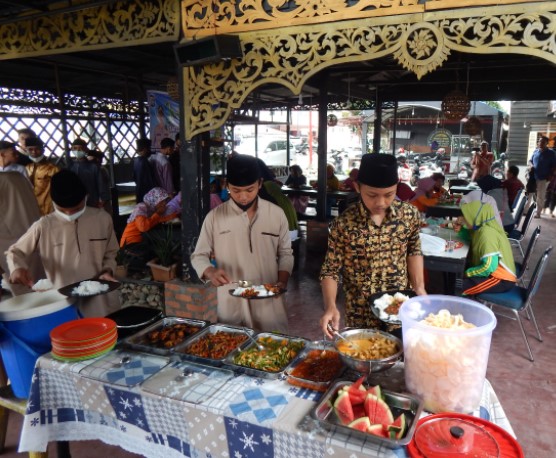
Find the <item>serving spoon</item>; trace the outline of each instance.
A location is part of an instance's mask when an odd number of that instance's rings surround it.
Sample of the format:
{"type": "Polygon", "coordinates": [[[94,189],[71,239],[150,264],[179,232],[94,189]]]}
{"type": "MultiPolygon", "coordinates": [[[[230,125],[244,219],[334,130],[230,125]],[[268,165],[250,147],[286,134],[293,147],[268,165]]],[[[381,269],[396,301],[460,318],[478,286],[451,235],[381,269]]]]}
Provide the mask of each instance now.
{"type": "Polygon", "coordinates": [[[359,349],[359,346],[343,336],[334,328],[332,326],[329,322],[327,325],[327,329],[333,334],[343,340],[353,349],[359,349]]]}
{"type": "Polygon", "coordinates": [[[248,288],[252,286],[253,286],[253,282],[245,280],[238,280],[230,283],[234,283],[238,284],[239,287],[248,288]]]}

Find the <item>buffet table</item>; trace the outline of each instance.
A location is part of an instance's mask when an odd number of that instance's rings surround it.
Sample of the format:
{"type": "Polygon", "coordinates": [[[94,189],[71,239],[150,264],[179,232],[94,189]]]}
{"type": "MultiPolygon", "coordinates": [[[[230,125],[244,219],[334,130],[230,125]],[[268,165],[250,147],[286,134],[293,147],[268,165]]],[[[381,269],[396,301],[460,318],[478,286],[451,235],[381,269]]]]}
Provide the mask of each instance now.
{"type": "MultiPolygon", "coordinates": [[[[27,411],[22,429],[19,451],[45,451],[50,441],[99,440],[148,457],[175,458],[204,456],[253,457],[312,457],[407,457],[405,449],[390,450],[367,440],[361,442],[343,434],[327,432],[309,415],[321,395],[317,392],[292,386],[282,378],[273,380],[234,374],[219,391],[209,396],[203,396],[204,383],[192,388],[197,403],[176,400],[171,389],[161,387],[158,395],[144,388],[145,383],[130,387],[124,387],[85,377],[78,372],[96,360],[71,363],[57,361],[47,354],[37,360],[27,411]]],[[[481,406],[474,414],[497,424],[513,434],[510,424],[490,384],[487,380],[484,385],[481,406]]],[[[392,369],[372,376],[370,382],[399,392],[404,390],[403,363],[398,363],[392,369]]],[[[346,374],[342,379],[354,378],[355,374],[346,374]]]]}

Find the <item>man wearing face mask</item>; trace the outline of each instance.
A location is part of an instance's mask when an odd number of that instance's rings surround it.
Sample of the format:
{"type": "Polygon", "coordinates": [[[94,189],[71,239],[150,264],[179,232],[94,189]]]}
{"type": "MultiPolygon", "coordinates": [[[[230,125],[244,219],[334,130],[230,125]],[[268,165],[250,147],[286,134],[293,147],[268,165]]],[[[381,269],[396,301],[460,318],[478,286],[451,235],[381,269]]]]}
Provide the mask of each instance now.
{"type": "MultiPolygon", "coordinates": [[[[43,217],[33,224],[6,252],[11,283],[31,286],[39,279],[31,277],[28,267],[28,261],[34,250],[38,251],[47,277],[56,289],[76,282],[94,278],[116,281],[112,276],[116,265],[115,258],[118,249],[118,245],[111,218],[105,211],[86,206],[87,191],[81,180],[72,172],[63,169],[51,178],[51,195],[55,211],[43,217]]],[[[79,306],[81,313],[85,316],[104,316],[119,308],[119,301],[116,294],[110,293],[86,299],[81,299],[79,306]]]]}
{"type": "Polygon", "coordinates": [[[86,189],[88,195],[86,205],[91,207],[102,208],[104,207],[103,195],[108,193],[104,191],[104,185],[100,170],[97,164],[86,159],[89,153],[86,141],[80,138],[78,138],[73,141],[71,148],[73,159],[68,168],[69,170],[73,172],[80,178],[86,189]]]}
{"type": "Polygon", "coordinates": [[[218,322],[246,326],[262,331],[275,331],[288,332],[288,324],[284,296],[255,301],[251,307],[250,301],[229,295],[228,290],[233,287],[232,281],[247,280],[256,285],[270,283],[285,288],[294,264],[287,219],[282,209],[276,205],[258,197],[258,193],[262,185],[261,172],[256,158],[248,155],[236,155],[227,162],[227,179],[230,196],[229,200],[210,211],[204,221],[195,250],[191,258],[192,264],[199,277],[217,287],[218,310],[218,322]],[[216,265],[211,264],[212,256],[216,265]]]}
{"type": "Polygon", "coordinates": [[[31,161],[26,167],[29,178],[33,186],[35,196],[42,216],[51,213],[54,209],[50,193],[51,180],[52,176],[59,172],[59,167],[49,162],[44,155],[44,143],[39,138],[36,137],[27,139],[26,146],[28,156],[31,161]]]}

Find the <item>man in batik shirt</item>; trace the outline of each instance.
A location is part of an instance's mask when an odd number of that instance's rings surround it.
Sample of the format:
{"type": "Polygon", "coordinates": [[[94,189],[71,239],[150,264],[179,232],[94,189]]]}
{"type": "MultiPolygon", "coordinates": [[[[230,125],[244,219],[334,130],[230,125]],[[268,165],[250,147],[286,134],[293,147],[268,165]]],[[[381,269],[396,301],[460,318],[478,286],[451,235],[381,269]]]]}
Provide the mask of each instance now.
{"type": "Polygon", "coordinates": [[[349,208],[330,224],[327,252],[320,276],[325,308],[320,324],[326,335],[333,337],[326,328],[328,322],[337,329],[340,323],[340,314],[336,304],[338,282],[342,280],[345,296],[345,326],[363,328],[382,328],[383,323],[374,316],[370,308],[369,298],[372,294],[390,290],[404,290],[411,286],[418,295],[425,295],[423,260],[419,235],[420,221],[418,210],[410,204],[395,199],[398,180],[396,159],[392,155],[380,154],[365,154],[362,159],[356,189],[361,196],[361,201],[349,208]]]}

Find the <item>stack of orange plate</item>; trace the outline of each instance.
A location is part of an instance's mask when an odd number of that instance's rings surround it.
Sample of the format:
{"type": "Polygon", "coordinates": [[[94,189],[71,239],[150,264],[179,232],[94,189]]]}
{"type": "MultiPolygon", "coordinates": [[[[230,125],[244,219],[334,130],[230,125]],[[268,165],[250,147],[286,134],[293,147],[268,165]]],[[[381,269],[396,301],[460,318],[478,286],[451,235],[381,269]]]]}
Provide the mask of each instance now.
{"type": "Polygon", "coordinates": [[[105,318],[86,318],[67,322],[54,328],[50,333],[52,348],[52,354],[55,358],[68,361],[77,361],[95,358],[104,354],[111,350],[115,345],[117,341],[117,327],[115,321],[105,318]]]}

